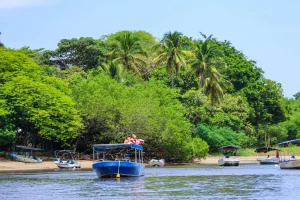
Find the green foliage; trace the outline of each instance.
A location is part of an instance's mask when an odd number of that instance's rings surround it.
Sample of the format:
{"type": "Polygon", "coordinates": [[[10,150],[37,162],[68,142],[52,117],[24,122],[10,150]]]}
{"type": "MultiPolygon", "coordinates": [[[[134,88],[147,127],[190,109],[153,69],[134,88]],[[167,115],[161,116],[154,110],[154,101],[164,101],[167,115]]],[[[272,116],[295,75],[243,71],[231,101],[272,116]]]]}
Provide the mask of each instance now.
{"type": "Polygon", "coordinates": [[[91,72],[86,79],[82,79],[73,86],[74,99],[76,99],[78,107],[84,118],[87,133],[83,136],[82,141],[94,143],[109,143],[110,141],[121,142],[131,134],[133,133],[146,141],[145,147],[147,152],[154,152],[161,151],[165,152],[165,159],[174,160],[182,160],[191,158],[191,154],[204,155],[205,147],[199,140],[195,141],[202,144],[204,149],[197,150],[196,152],[192,151],[185,152],[187,146],[192,139],[191,132],[191,125],[184,117],[181,111],[182,107],[181,103],[175,99],[179,96],[175,91],[170,89],[159,81],[152,79],[147,82],[128,87],[119,83],[102,73],[94,74],[91,72]]]}
{"type": "Polygon", "coordinates": [[[244,146],[246,143],[248,139],[243,133],[237,133],[229,128],[224,127],[210,126],[206,126],[202,124],[199,124],[195,130],[193,134],[201,138],[208,143],[211,148],[216,148],[222,146],[231,145],[235,145],[244,146]]]}
{"type": "MultiPolygon", "coordinates": [[[[2,102],[6,103],[6,113],[4,113],[7,121],[6,126],[15,127],[15,132],[19,129],[18,136],[22,141],[34,140],[38,138],[53,141],[58,141],[63,144],[68,145],[71,139],[76,137],[78,128],[82,127],[81,120],[75,108],[75,104],[69,95],[71,94],[67,84],[55,77],[47,76],[45,72],[45,68],[38,65],[23,53],[24,50],[19,51],[7,49],[0,49],[0,68],[2,72],[0,76],[1,83],[0,85],[2,102]]],[[[10,129],[5,133],[12,133],[10,129]]],[[[0,109],[3,116],[3,111],[0,109]]]]}
{"type": "Polygon", "coordinates": [[[283,96],[281,88],[281,85],[275,82],[268,79],[263,79],[262,81],[258,81],[250,84],[246,87],[241,90],[241,95],[246,97],[249,104],[252,109],[252,115],[250,116],[250,120],[253,125],[264,124],[273,124],[281,122],[285,120],[287,116],[287,112],[283,103],[283,96]]]}
{"type": "Polygon", "coordinates": [[[45,64],[49,64],[57,66],[60,66],[61,69],[65,69],[71,66],[78,66],[84,70],[92,69],[98,66],[105,61],[107,56],[107,52],[105,44],[102,40],[97,40],[90,37],[82,38],[62,39],[58,44],[58,48],[53,51],[47,51],[43,52],[43,58],[45,64]]]}
{"type": "Polygon", "coordinates": [[[229,81],[233,86],[234,90],[231,92],[237,92],[246,87],[251,83],[253,83],[260,80],[263,76],[263,70],[260,68],[256,67],[256,63],[252,60],[248,60],[244,54],[240,51],[236,50],[229,41],[220,42],[215,40],[215,44],[219,46],[217,47],[224,53],[224,57],[223,58],[225,61],[227,66],[226,69],[221,70],[220,72],[225,75],[225,79],[229,81]]]}

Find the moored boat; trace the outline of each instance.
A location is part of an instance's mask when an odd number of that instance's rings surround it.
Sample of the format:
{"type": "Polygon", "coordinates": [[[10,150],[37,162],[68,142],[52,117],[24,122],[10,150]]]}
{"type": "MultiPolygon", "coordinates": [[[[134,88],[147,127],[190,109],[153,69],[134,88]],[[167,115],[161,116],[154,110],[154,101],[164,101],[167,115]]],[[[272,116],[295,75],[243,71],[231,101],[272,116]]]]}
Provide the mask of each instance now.
{"type": "MultiPolygon", "coordinates": [[[[283,169],[300,169],[300,159],[295,157],[294,155],[290,156],[281,156],[279,163],[280,168],[283,169]]],[[[280,145],[287,147],[290,145],[288,144],[298,144],[300,143],[300,139],[294,139],[296,140],[292,140],[286,141],[276,144],[278,146],[282,146],[280,145]]]]}
{"type": "Polygon", "coordinates": [[[163,167],[165,163],[164,159],[151,159],[149,162],[150,166],[153,167],[163,167]]]}
{"type": "Polygon", "coordinates": [[[79,157],[80,156],[76,156],[76,153],[70,150],[58,150],[54,152],[56,153],[55,154],[56,158],[55,157],[54,162],[57,166],[58,167],[62,169],[63,168],[67,169],[70,168],[70,169],[77,168],[81,168],[81,163],[79,161],[79,157]],[[77,159],[75,158],[77,157],[77,159]]]}
{"type": "MultiPolygon", "coordinates": [[[[225,157],[223,156],[218,160],[218,165],[221,166],[239,166],[239,162],[240,162],[239,158],[235,157],[230,157],[230,156],[228,153],[225,157]]],[[[224,146],[219,148],[220,152],[221,150],[223,155],[224,154],[224,151],[236,151],[241,148],[239,146],[235,146],[232,145],[228,146],[224,146]]]]}
{"type": "Polygon", "coordinates": [[[257,158],[257,162],[258,160],[259,164],[264,165],[268,165],[279,164],[280,159],[279,156],[279,150],[274,148],[268,147],[263,147],[261,148],[257,148],[255,151],[255,152],[260,153],[266,153],[270,151],[276,151],[276,156],[272,156],[268,155],[269,156],[261,157],[257,158]]]}
{"type": "Polygon", "coordinates": [[[145,167],[143,163],[143,147],[139,145],[135,144],[93,144],[93,159],[94,161],[92,165],[93,170],[94,170],[99,178],[127,177],[136,176],[143,176],[145,167]],[[134,161],[127,155],[120,158],[116,158],[112,160],[108,160],[106,157],[107,152],[112,153],[113,150],[134,150],[134,161]]]}
{"type": "Polygon", "coordinates": [[[26,146],[17,145],[16,148],[20,149],[22,151],[18,152],[11,152],[10,155],[12,159],[19,162],[30,163],[42,163],[42,159],[33,155],[33,152],[36,151],[41,151],[44,149],[30,147],[26,146]]]}

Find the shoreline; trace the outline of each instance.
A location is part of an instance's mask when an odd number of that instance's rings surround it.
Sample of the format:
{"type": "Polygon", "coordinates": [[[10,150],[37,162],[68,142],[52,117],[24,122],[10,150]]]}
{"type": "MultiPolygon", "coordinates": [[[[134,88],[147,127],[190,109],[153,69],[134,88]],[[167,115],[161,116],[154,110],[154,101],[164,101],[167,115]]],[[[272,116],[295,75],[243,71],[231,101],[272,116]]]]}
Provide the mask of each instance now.
{"type": "MultiPolygon", "coordinates": [[[[10,173],[17,172],[24,172],[29,171],[27,172],[42,171],[52,171],[57,170],[59,169],[53,161],[45,161],[41,163],[25,163],[7,160],[0,160],[0,173],[6,172],[10,173]]],[[[201,165],[217,165],[218,163],[219,156],[208,156],[204,159],[195,159],[193,163],[166,163],[166,166],[183,165],[183,164],[190,165],[194,164],[201,165]]],[[[240,164],[257,164],[258,162],[256,161],[257,157],[255,156],[237,156],[240,160],[240,164]]],[[[81,168],[79,169],[88,170],[92,170],[92,165],[93,161],[89,160],[80,160],[81,164],[81,168]]],[[[145,163],[146,166],[149,166],[148,163],[145,163]]]]}

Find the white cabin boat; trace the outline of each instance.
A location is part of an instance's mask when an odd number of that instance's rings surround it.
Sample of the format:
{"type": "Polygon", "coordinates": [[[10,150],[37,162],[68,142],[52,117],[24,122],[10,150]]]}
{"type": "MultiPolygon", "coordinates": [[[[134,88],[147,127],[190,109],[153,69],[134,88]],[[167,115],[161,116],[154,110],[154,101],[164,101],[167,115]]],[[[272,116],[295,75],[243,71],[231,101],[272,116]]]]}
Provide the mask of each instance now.
{"type": "MultiPolygon", "coordinates": [[[[230,157],[228,153],[225,157],[223,156],[218,160],[218,165],[221,166],[239,166],[240,160],[239,158],[235,157],[230,157]]],[[[228,146],[224,146],[219,148],[222,152],[222,154],[224,154],[224,151],[232,150],[236,151],[241,148],[239,146],[235,146],[232,145],[228,146]]]]}
{"type": "Polygon", "coordinates": [[[151,159],[149,162],[150,166],[153,167],[163,167],[165,163],[165,160],[163,159],[158,159],[160,160],[156,159],[151,159]]]}
{"type": "Polygon", "coordinates": [[[81,163],[79,161],[79,156],[76,156],[76,153],[70,150],[58,150],[54,152],[56,153],[55,154],[56,158],[55,157],[54,162],[57,166],[58,167],[62,169],[64,168],[66,169],[71,168],[69,169],[77,168],[81,168],[81,163]]]}
{"type": "MultiPolygon", "coordinates": [[[[279,163],[280,168],[283,169],[300,169],[300,159],[292,155],[287,158],[285,157],[287,156],[281,156],[279,163]]],[[[278,146],[282,145],[283,146],[288,147],[290,143],[294,144],[298,144],[300,143],[300,139],[294,139],[296,140],[292,140],[286,141],[276,144],[278,146]]]]}
{"type": "Polygon", "coordinates": [[[263,147],[261,148],[257,148],[255,151],[255,152],[260,153],[266,153],[270,151],[276,151],[276,156],[270,156],[270,155],[262,157],[257,158],[257,162],[258,160],[259,164],[264,165],[268,165],[279,164],[280,159],[279,156],[279,151],[280,150],[269,147],[263,147]]]}

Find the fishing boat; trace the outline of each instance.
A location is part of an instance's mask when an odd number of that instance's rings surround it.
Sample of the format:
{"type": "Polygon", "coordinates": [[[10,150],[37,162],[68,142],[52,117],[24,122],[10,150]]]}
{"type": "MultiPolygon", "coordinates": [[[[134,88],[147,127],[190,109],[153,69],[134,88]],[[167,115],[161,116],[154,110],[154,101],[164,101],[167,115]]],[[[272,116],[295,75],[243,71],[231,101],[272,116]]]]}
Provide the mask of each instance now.
{"type": "Polygon", "coordinates": [[[33,155],[33,152],[38,151],[43,151],[43,149],[30,147],[26,146],[17,145],[16,148],[20,149],[20,152],[11,152],[10,155],[12,159],[19,162],[30,163],[42,163],[42,159],[37,157],[33,155]]]}
{"type": "MultiPolygon", "coordinates": [[[[283,169],[300,169],[300,158],[296,158],[294,155],[288,156],[284,156],[286,155],[282,156],[281,157],[279,163],[280,168],[283,169]]],[[[288,147],[290,143],[291,144],[298,144],[300,143],[300,139],[294,139],[296,140],[292,140],[286,141],[276,144],[276,146],[283,146],[288,147]]]]}
{"type": "Polygon", "coordinates": [[[279,164],[279,159],[280,161],[279,154],[279,150],[274,148],[267,147],[263,147],[261,148],[257,148],[255,151],[255,152],[260,153],[266,153],[272,151],[276,151],[276,156],[272,156],[268,155],[269,156],[261,157],[257,158],[257,162],[258,160],[259,164],[264,165],[268,165],[279,164]]]}
{"type": "Polygon", "coordinates": [[[229,153],[228,155],[227,153],[226,156],[224,156],[224,152],[227,151],[236,151],[241,148],[238,146],[228,145],[230,146],[224,146],[219,148],[219,149],[222,153],[223,157],[222,155],[218,161],[218,165],[221,166],[239,166],[239,162],[240,162],[239,158],[234,157],[230,157],[229,153]]]}
{"type": "Polygon", "coordinates": [[[115,177],[117,178],[124,177],[143,176],[145,167],[143,163],[143,147],[137,144],[93,144],[93,161],[92,168],[96,173],[99,178],[111,178],[115,177]],[[130,156],[127,156],[134,151],[134,160],[131,160],[130,156]],[[120,158],[112,156],[115,154],[117,155],[116,150],[120,155],[124,154],[120,158]],[[109,154],[113,159],[107,160],[107,154],[109,154]]]}
{"type": "Polygon", "coordinates": [[[54,162],[57,166],[57,167],[65,169],[71,168],[69,169],[77,168],[81,168],[81,163],[79,161],[79,157],[74,151],[68,150],[58,150],[54,152],[56,153],[55,154],[56,158],[54,158],[54,162]]]}
{"type": "Polygon", "coordinates": [[[165,163],[165,160],[163,159],[151,159],[149,162],[150,166],[153,167],[163,167],[165,163]]]}

